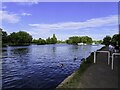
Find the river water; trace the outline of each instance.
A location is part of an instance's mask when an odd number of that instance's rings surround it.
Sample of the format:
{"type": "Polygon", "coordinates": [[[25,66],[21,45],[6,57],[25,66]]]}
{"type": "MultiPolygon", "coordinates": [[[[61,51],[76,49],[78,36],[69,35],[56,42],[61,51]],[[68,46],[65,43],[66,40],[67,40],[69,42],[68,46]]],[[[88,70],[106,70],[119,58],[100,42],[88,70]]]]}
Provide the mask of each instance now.
{"type": "Polygon", "coordinates": [[[81,63],[81,59],[87,57],[91,54],[91,52],[95,51],[104,46],[100,45],[96,46],[89,45],[83,46],[73,45],[61,44],[57,44],[55,45],[39,45],[21,46],[12,46],[4,47],[2,50],[3,57],[2,60],[2,85],[3,89],[6,88],[54,88],[58,86],[63,80],[75,71],[79,67],[81,63]]]}

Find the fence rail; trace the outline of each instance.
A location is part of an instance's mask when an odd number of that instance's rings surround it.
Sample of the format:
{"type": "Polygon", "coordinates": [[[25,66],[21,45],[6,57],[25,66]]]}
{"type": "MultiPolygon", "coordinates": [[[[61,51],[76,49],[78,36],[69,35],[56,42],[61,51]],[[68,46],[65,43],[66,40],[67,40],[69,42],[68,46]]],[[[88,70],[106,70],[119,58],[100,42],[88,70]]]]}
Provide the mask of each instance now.
{"type": "Polygon", "coordinates": [[[112,56],[112,63],[111,68],[113,71],[114,60],[114,56],[116,56],[120,55],[120,53],[113,53],[112,56]]]}
{"type": "Polygon", "coordinates": [[[96,63],[96,54],[97,52],[104,53],[108,53],[108,66],[110,63],[110,52],[108,51],[95,51],[94,54],[94,63],[96,63]]]}
{"type": "MultiPolygon", "coordinates": [[[[94,63],[96,63],[96,54],[97,52],[104,53],[108,53],[108,66],[110,63],[110,52],[108,51],[95,51],[94,54],[94,63]]],[[[111,68],[113,71],[114,65],[114,56],[118,56],[119,55],[120,57],[120,53],[112,53],[112,59],[111,68]]]]}

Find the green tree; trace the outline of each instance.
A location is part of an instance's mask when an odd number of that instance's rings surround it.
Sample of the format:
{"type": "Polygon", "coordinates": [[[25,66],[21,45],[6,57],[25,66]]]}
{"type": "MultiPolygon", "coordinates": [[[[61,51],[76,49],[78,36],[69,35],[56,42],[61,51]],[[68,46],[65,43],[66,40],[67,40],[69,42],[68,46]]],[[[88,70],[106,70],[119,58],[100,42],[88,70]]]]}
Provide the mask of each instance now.
{"type": "Polygon", "coordinates": [[[68,44],[72,44],[72,40],[70,39],[68,40],[66,40],[67,45],[68,44]]]}
{"type": "Polygon", "coordinates": [[[44,39],[40,38],[37,40],[35,39],[31,42],[35,44],[42,45],[46,44],[46,41],[44,39]]]}
{"type": "Polygon", "coordinates": [[[10,44],[11,42],[11,45],[27,45],[31,43],[32,41],[32,37],[29,33],[22,31],[20,31],[16,33],[15,32],[11,33],[8,37],[9,41],[10,44]]]}
{"type": "Polygon", "coordinates": [[[77,36],[71,36],[73,37],[69,37],[69,39],[65,41],[67,42],[65,43],[72,44],[84,43],[91,44],[92,42],[92,38],[91,38],[87,36],[81,36],[83,37],[77,36]]]}
{"type": "Polygon", "coordinates": [[[103,40],[103,45],[104,43],[107,47],[110,43],[111,45],[111,37],[110,36],[106,36],[103,40]]]}
{"type": "Polygon", "coordinates": [[[65,41],[59,40],[57,40],[57,43],[60,44],[61,43],[65,43],[65,41]]]}
{"type": "Polygon", "coordinates": [[[8,41],[7,38],[8,40],[7,35],[8,37],[7,32],[3,31],[2,31],[2,44],[4,44],[8,42],[8,41]]]}
{"type": "Polygon", "coordinates": [[[119,44],[120,39],[119,34],[115,34],[115,36],[114,34],[111,40],[111,44],[115,46],[119,44]]]}
{"type": "Polygon", "coordinates": [[[51,44],[56,44],[57,43],[57,39],[54,33],[53,36],[51,39],[51,44]]]}
{"type": "Polygon", "coordinates": [[[81,36],[81,41],[82,43],[86,43],[87,42],[86,37],[87,36],[83,36],[82,38],[81,36]]]}
{"type": "Polygon", "coordinates": [[[36,44],[39,43],[39,40],[33,39],[32,43],[36,44]]]}
{"type": "Polygon", "coordinates": [[[74,36],[69,38],[70,40],[71,38],[72,44],[76,44],[79,43],[79,37],[78,36],[74,36]]]}
{"type": "Polygon", "coordinates": [[[47,43],[46,42],[44,39],[40,38],[39,39],[37,44],[43,45],[47,43]]]}
{"type": "Polygon", "coordinates": [[[94,40],[93,42],[96,44],[102,44],[103,41],[101,40],[94,40]]]}
{"type": "Polygon", "coordinates": [[[85,41],[84,42],[88,44],[91,44],[92,42],[92,38],[91,38],[87,36],[85,36],[84,39],[85,41]]]}
{"type": "Polygon", "coordinates": [[[51,44],[51,38],[49,36],[46,40],[47,45],[48,44],[51,44]]]}

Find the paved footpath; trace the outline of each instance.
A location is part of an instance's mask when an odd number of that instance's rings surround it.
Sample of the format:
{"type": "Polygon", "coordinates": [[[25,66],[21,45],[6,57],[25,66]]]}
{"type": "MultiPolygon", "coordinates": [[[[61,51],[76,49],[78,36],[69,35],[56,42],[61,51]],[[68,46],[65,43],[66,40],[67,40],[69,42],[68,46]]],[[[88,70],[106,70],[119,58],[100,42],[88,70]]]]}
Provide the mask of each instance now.
{"type": "MultiPolygon", "coordinates": [[[[116,56],[114,62],[115,60],[114,65],[114,70],[111,70],[111,61],[109,66],[107,63],[107,53],[99,53],[97,56],[97,62],[89,67],[83,74],[81,77],[80,81],[77,88],[118,88],[118,75],[119,77],[118,72],[118,63],[119,65],[120,66],[120,56],[116,56]]],[[[105,51],[109,49],[107,48],[104,49],[105,51]]],[[[120,71],[120,67],[119,68],[120,71]]]]}

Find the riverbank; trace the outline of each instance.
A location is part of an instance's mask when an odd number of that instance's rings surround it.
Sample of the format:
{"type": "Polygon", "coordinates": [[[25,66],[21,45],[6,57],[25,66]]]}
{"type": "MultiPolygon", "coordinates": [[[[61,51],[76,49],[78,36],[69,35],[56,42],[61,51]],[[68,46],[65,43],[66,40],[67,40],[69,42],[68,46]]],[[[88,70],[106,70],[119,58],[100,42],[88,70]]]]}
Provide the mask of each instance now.
{"type": "MultiPolygon", "coordinates": [[[[96,64],[93,63],[93,53],[90,53],[92,54],[88,57],[86,63],[84,60],[83,62],[77,70],[71,75],[55,88],[116,88],[118,84],[117,85],[118,81],[118,77],[117,79],[118,72],[115,70],[117,70],[116,68],[113,72],[110,67],[110,66],[107,65],[107,61],[106,57],[107,58],[105,54],[98,53],[98,55],[96,56],[100,57],[96,59],[98,59],[96,64]]],[[[106,47],[104,47],[99,50],[108,50],[108,48],[106,47]]]]}

